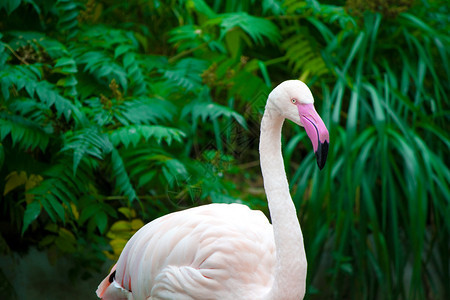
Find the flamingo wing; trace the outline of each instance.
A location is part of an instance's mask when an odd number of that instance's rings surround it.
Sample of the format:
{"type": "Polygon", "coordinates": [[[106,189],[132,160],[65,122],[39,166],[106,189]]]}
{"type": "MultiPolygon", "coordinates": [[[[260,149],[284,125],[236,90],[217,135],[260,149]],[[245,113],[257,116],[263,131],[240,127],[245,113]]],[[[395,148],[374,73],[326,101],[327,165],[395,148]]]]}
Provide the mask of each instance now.
{"type": "Polygon", "coordinates": [[[262,212],[250,210],[247,206],[238,204],[210,204],[170,214],[150,222],[138,231],[126,245],[116,265],[108,276],[100,285],[96,295],[105,299],[245,299],[257,299],[272,286],[275,263],[275,250],[272,226],[262,212]],[[117,296],[111,291],[117,291],[117,296]]]}

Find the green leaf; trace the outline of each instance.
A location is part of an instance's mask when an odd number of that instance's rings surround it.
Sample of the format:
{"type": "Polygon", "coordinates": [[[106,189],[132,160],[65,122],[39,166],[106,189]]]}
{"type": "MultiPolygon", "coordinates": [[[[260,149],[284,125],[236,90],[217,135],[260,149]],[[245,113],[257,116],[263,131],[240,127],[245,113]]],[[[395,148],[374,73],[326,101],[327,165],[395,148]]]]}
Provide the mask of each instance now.
{"type": "Polygon", "coordinates": [[[4,8],[6,11],[9,16],[14,10],[15,10],[18,8],[22,1],[23,0],[5,0],[0,4],[0,8],[4,8]]]}
{"type": "Polygon", "coordinates": [[[182,181],[186,179],[188,175],[187,169],[183,163],[176,159],[172,158],[165,161],[163,163],[162,171],[168,183],[171,188],[173,186],[175,182],[182,181]]]}
{"type": "Polygon", "coordinates": [[[205,15],[209,18],[214,18],[216,14],[215,13],[206,3],[205,1],[201,0],[189,0],[191,1],[187,1],[187,5],[192,5],[195,9],[196,11],[201,13],[205,15]]]}
{"type": "Polygon", "coordinates": [[[43,198],[42,200],[41,198],[41,203],[44,209],[47,213],[53,223],[56,223],[57,221],[57,220],[54,209],[53,208],[49,201],[48,202],[47,198],[43,198]]]}
{"type": "MultiPolygon", "coordinates": [[[[128,45],[124,44],[126,45],[121,45],[115,49],[114,54],[114,58],[116,58],[120,56],[125,53],[126,53],[131,50],[133,50],[134,47],[130,45],[128,45]]],[[[124,61],[124,63],[126,66],[125,62],[125,58],[124,61]]]]}
{"type": "Polygon", "coordinates": [[[169,42],[175,44],[175,46],[179,52],[184,51],[188,49],[193,49],[199,46],[202,41],[205,41],[205,37],[201,27],[193,25],[186,25],[177,27],[170,31],[170,35],[169,42]]]}
{"type": "Polygon", "coordinates": [[[277,15],[275,16],[281,15],[284,11],[283,7],[282,6],[282,2],[277,0],[263,0],[262,3],[263,13],[266,14],[270,11],[271,13],[271,15],[277,15]]]}
{"type": "Polygon", "coordinates": [[[258,65],[260,69],[263,76],[265,82],[268,87],[271,87],[271,82],[267,68],[263,61],[258,60],[258,65]]]}
{"type": "Polygon", "coordinates": [[[384,112],[381,107],[381,102],[382,102],[381,98],[378,94],[374,87],[369,84],[363,84],[363,87],[368,90],[371,95],[373,105],[376,118],[376,121],[380,122],[384,122],[385,118],[384,112]]]}
{"type": "Polygon", "coordinates": [[[428,34],[432,36],[436,35],[437,34],[435,30],[423,21],[416,16],[412,15],[414,14],[407,13],[404,13],[400,14],[400,17],[407,20],[412,24],[418,28],[422,29],[424,31],[428,34]]]}
{"type": "Polygon", "coordinates": [[[58,233],[58,235],[55,240],[55,245],[62,251],[68,253],[72,253],[76,251],[77,240],[76,239],[72,232],[62,227],[60,227],[58,233]]]}
{"type": "Polygon", "coordinates": [[[29,203],[28,202],[26,209],[24,213],[23,221],[22,232],[21,231],[22,236],[32,222],[37,219],[41,212],[41,205],[38,201],[34,201],[29,203]]]}
{"type": "Polygon", "coordinates": [[[86,207],[82,209],[79,221],[80,224],[83,224],[89,219],[100,211],[101,211],[101,205],[97,203],[91,203],[86,207]]]}
{"type": "Polygon", "coordinates": [[[65,213],[64,208],[60,202],[58,200],[53,194],[48,194],[50,195],[47,195],[46,199],[51,206],[54,211],[61,221],[65,222],[65,213]]]}
{"type": "Polygon", "coordinates": [[[116,188],[123,194],[129,198],[127,199],[131,202],[138,198],[137,197],[136,192],[133,187],[124,165],[122,158],[117,150],[113,147],[112,152],[111,160],[112,164],[112,170],[113,176],[116,180],[116,188]]]}
{"type": "Polygon", "coordinates": [[[68,66],[72,66],[76,64],[74,59],[70,57],[62,57],[58,59],[55,65],[55,67],[68,66]]]}
{"type": "Polygon", "coordinates": [[[5,160],[5,155],[4,148],[3,144],[0,143],[0,168],[2,168],[5,160]]]}
{"type": "Polygon", "coordinates": [[[95,221],[98,228],[101,234],[104,234],[106,230],[107,226],[107,223],[108,219],[106,213],[102,211],[98,212],[100,213],[95,214],[95,221]]]}

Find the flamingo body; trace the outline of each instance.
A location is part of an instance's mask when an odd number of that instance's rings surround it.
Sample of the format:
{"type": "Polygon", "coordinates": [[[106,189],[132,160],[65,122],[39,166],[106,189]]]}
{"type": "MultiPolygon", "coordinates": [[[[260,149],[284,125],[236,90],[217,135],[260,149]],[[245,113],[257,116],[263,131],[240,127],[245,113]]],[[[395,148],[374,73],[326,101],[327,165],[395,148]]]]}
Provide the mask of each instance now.
{"type": "Polygon", "coordinates": [[[262,212],[249,209],[247,206],[239,204],[211,204],[169,214],[153,221],[141,228],[129,241],[123,251],[117,264],[99,287],[97,294],[107,300],[108,295],[119,292],[122,298],[118,299],[261,299],[268,291],[273,282],[273,276],[276,258],[272,226],[262,212]],[[110,284],[110,275],[114,272],[113,284],[110,284]]]}

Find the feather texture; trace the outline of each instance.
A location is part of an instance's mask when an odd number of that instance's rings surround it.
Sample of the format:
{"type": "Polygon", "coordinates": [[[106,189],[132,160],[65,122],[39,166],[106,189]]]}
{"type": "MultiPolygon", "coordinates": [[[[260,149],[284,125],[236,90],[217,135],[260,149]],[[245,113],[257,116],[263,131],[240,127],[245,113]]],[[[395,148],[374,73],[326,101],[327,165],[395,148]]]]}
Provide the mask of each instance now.
{"type": "Polygon", "coordinates": [[[122,295],[122,288],[133,293],[133,299],[210,299],[257,299],[268,292],[267,288],[272,285],[275,263],[275,250],[272,226],[262,212],[250,210],[247,206],[238,204],[210,204],[170,214],[150,222],[142,228],[130,239],[122,253],[116,266],[112,269],[110,275],[115,271],[114,285],[108,285],[108,275],[97,291],[98,296],[107,299],[107,289],[116,289],[122,295]]]}

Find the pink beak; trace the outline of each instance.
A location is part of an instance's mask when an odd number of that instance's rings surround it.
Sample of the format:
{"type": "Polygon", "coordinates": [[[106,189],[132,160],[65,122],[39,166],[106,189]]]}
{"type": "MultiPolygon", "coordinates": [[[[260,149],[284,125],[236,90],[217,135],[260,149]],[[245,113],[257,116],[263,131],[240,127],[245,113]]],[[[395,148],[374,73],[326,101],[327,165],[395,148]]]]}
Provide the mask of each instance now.
{"type": "Polygon", "coordinates": [[[329,133],[323,121],[318,114],[315,109],[313,104],[297,104],[301,124],[303,125],[312,143],[313,148],[316,155],[317,163],[321,170],[324,166],[327,158],[329,141],[329,133]]]}

